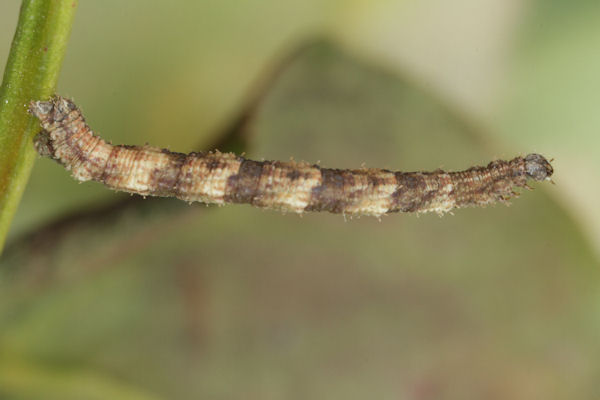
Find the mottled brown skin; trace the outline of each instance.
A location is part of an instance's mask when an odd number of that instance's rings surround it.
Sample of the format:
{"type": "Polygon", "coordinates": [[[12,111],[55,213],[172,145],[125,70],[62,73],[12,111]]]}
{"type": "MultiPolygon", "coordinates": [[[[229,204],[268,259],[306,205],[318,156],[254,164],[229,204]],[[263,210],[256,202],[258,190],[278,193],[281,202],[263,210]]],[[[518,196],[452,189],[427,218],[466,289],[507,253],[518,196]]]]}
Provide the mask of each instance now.
{"type": "Polygon", "coordinates": [[[80,111],[71,100],[57,96],[48,101],[31,102],[30,112],[40,120],[43,130],[36,136],[35,145],[40,155],[52,157],[72,172],[73,176],[80,181],[93,180],[98,181],[113,189],[142,195],[176,197],[182,200],[221,204],[226,203],[244,203],[259,207],[299,213],[310,211],[324,211],[349,215],[380,215],[396,212],[447,212],[454,208],[473,206],[483,206],[500,201],[504,202],[518,194],[512,190],[516,187],[527,188],[527,180],[550,180],[553,170],[549,162],[538,153],[505,161],[493,161],[485,167],[473,167],[465,171],[453,172],[397,172],[381,169],[368,169],[346,170],[323,168],[303,162],[257,161],[249,160],[231,153],[212,152],[183,154],[146,146],[114,146],[95,135],[87,125],[80,111]]]}

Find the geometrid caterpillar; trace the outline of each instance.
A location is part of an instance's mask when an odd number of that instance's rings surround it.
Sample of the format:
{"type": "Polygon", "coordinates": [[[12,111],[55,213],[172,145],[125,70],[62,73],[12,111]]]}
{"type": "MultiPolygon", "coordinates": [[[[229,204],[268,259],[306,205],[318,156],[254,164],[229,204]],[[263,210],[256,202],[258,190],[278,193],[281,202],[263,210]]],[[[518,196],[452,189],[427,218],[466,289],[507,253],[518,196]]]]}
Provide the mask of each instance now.
{"type": "Polygon", "coordinates": [[[532,154],[507,161],[493,161],[485,167],[474,167],[458,172],[395,172],[383,169],[364,168],[353,170],[329,169],[303,162],[253,161],[231,153],[207,152],[184,154],[148,147],[111,145],[92,133],[80,111],[72,101],[58,96],[48,101],[31,102],[29,111],[40,120],[43,130],[35,138],[36,149],[42,155],[52,157],[72,172],[74,178],[81,181],[95,180],[113,189],[146,196],[171,196],[187,201],[198,201],[208,203],[246,203],[258,207],[301,213],[309,211],[325,211],[353,216],[364,215],[378,216],[395,212],[436,212],[441,214],[455,208],[470,206],[483,206],[499,201],[504,202],[519,193],[513,192],[514,187],[528,188],[527,181],[531,179],[538,181],[549,180],[554,170],[549,162],[540,154],[532,154]]]}

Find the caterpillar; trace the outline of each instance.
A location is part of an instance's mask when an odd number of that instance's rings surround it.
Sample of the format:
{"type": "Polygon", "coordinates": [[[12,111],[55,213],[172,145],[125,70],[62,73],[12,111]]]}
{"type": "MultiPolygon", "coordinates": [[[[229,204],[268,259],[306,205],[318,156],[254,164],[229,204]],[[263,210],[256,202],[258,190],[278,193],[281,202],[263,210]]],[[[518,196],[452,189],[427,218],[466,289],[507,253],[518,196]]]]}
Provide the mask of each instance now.
{"type": "Polygon", "coordinates": [[[57,95],[48,101],[32,101],[28,111],[39,119],[43,129],[33,140],[39,155],[53,158],[65,167],[79,181],[97,180],[112,189],[147,196],[173,197],[190,202],[196,201],[215,204],[234,203],[246,203],[258,207],[297,213],[320,211],[356,216],[364,215],[375,216],[397,212],[417,213],[434,212],[442,214],[456,208],[471,206],[484,206],[497,202],[504,202],[520,194],[514,191],[514,187],[529,188],[526,182],[551,180],[553,169],[549,161],[539,154],[532,154],[507,161],[500,160],[492,161],[486,166],[475,166],[463,171],[404,172],[372,168],[350,169],[331,169],[304,162],[254,161],[232,153],[210,152],[195,152],[184,154],[148,146],[112,145],[93,133],[87,124],[79,108],[70,100],[57,95]]]}

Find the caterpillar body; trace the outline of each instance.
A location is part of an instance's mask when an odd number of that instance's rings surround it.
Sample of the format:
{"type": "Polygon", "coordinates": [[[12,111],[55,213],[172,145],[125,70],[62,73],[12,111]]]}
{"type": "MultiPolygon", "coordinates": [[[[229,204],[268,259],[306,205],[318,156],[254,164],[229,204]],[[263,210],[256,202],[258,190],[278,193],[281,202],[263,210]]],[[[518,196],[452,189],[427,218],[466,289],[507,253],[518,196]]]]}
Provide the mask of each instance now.
{"type": "Polygon", "coordinates": [[[505,202],[517,194],[514,187],[528,188],[528,180],[542,181],[550,179],[553,169],[547,159],[536,153],[506,161],[496,160],[483,167],[479,166],[456,172],[435,171],[431,172],[403,172],[372,168],[350,169],[331,169],[304,162],[254,161],[232,153],[208,152],[179,153],[147,146],[111,145],[92,132],[78,107],[70,100],[56,95],[49,101],[32,101],[29,108],[30,113],[39,119],[43,129],[33,141],[40,155],[52,157],[70,171],[74,178],[80,181],[95,180],[112,189],[147,196],[175,197],[187,201],[221,204],[228,203],[246,203],[258,207],[297,213],[313,211],[324,211],[352,216],[366,215],[377,216],[397,212],[435,212],[442,214],[456,208],[471,206],[483,206],[497,202],[505,202]]]}

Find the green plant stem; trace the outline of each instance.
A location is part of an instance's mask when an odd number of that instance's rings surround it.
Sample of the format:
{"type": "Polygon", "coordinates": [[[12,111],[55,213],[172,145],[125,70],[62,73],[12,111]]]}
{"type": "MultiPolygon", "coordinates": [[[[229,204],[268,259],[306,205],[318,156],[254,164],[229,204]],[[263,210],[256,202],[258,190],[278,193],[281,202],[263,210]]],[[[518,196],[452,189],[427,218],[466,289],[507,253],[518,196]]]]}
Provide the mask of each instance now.
{"type": "Polygon", "coordinates": [[[14,215],[30,174],[36,154],[32,144],[32,138],[40,130],[37,121],[26,112],[30,101],[35,100],[46,99],[54,93],[77,5],[77,0],[23,0],[18,23],[0,89],[0,251],[2,250],[11,221],[14,215]]]}

